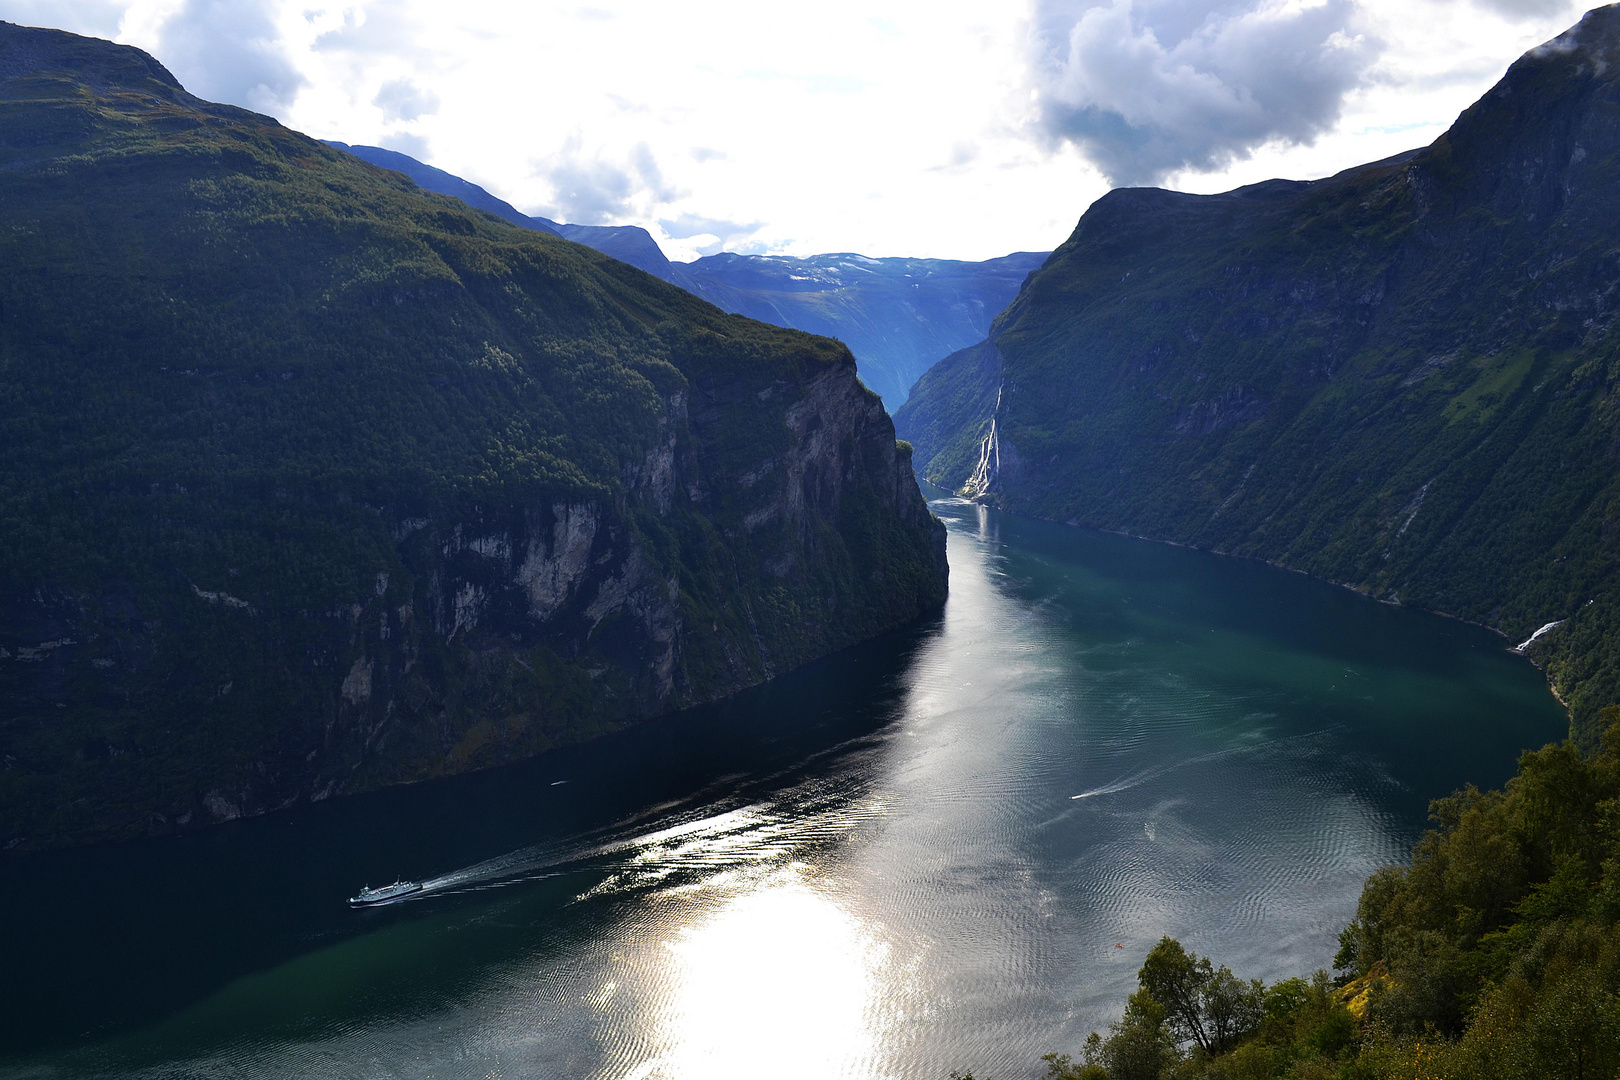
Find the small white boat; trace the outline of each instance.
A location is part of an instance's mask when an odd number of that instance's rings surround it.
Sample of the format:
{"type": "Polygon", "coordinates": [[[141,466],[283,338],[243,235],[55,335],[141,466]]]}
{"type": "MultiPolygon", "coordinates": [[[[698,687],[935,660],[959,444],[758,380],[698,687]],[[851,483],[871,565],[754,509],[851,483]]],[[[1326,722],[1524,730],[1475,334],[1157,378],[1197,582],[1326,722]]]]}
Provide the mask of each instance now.
{"type": "Polygon", "coordinates": [[[400,900],[407,896],[422,891],[422,885],[417,882],[396,881],[394,884],[374,889],[368,886],[364,887],[359,894],[349,900],[350,906],[355,908],[378,906],[400,900]]]}

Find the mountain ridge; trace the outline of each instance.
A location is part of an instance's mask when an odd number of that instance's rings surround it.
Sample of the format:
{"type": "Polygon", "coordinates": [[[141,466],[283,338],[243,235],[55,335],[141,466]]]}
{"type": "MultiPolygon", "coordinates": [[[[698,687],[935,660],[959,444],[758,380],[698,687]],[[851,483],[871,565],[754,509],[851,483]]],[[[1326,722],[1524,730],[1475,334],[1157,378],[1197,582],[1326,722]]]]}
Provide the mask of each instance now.
{"type": "Polygon", "coordinates": [[[982,262],[898,257],[872,258],[850,252],[802,257],[718,253],[687,263],[670,261],[648,231],[638,226],[571,225],[525,214],[476,185],[394,150],[327,140],[327,144],[406,175],[426,190],[455,197],[526,227],[552,232],[618,258],[732,312],[781,326],[838,338],[851,346],[864,381],[881,395],[890,409],[897,408],[918,376],[938,359],[982,336],[1025,278],[1045,260],[1049,252],[1018,252],[982,262]],[[847,265],[865,269],[861,277],[838,274],[847,265]]]}
{"type": "Polygon", "coordinates": [[[1432,146],[1310,182],[1269,182],[1214,196],[1119,188],[1098,200],[981,342],[947,358],[921,378],[895,419],[928,479],[1018,512],[1265,559],[1391,599],[1490,625],[1517,644],[1549,622],[1564,621],[1526,651],[1546,669],[1584,744],[1596,738],[1596,712],[1620,696],[1620,580],[1616,574],[1620,489],[1614,478],[1620,256],[1611,188],[1620,172],[1620,132],[1609,113],[1620,94],[1613,62],[1620,49],[1620,9],[1598,8],[1560,38],[1530,51],[1432,146]]]}
{"type": "Polygon", "coordinates": [[[143,54],[94,39],[0,23],[0,196],[0,547],[0,847],[32,847],[173,831],[308,801],[512,761],[729,693],[938,610],[946,585],[943,526],[929,514],[880,400],[860,385],[850,352],[837,342],[741,319],[596,251],[470,208],[250,112],[194,99],[143,54]]]}

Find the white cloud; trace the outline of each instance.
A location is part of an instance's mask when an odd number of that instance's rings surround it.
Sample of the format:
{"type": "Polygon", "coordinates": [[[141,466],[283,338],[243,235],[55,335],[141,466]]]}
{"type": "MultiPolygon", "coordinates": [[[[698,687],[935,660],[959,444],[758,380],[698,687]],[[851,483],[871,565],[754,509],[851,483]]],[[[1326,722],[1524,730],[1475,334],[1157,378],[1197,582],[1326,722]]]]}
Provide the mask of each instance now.
{"type": "MultiPolygon", "coordinates": [[[[1179,33],[1186,8],[1113,0],[1080,12],[1059,41],[1041,40],[1037,88],[1041,129],[1055,139],[1071,141],[1116,184],[1152,184],[1179,170],[1216,171],[1270,143],[1309,143],[1338,120],[1345,94],[1360,82],[1379,48],[1375,40],[1355,27],[1357,9],[1347,0],[1327,0],[1311,5],[1265,0],[1253,7],[1210,12],[1189,32],[1179,33]],[[1168,16],[1158,27],[1154,16],[1168,16]]],[[[1063,25],[1053,12],[1044,12],[1036,21],[1046,28],[1044,38],[1063,25]]]]}
{"type": "Polygon", "coordinates": [[[234,104],[277,115],[288,107],[305,80],[288,53],[275,20],[276,0],[187,0],[160,25],[151,50],[190,91],[202,97],[234,104]]]}
{"type": "Polygon", "coordinates": [[[577,134],[564,145],[563,152],[537,164],[536,173],[550,184],[550,200],[541,206],[540,216],[581,224],[614,224],[629,219],[647,220],[656,215],[657,209],[678,199],[681,193],[667,183],[653,153],[645,142],[635,145],[620,162],[586,154],[582,140],[577,134]]]}
{"type": "Polygon", "coordinates": [[[1489,10],[1517,19],[1533,19],[1541,17],[1562,15],[1569,11],[1571,5],[1569,0],[1479,0],[1481,6],[1489,10]]]}
{"type": "Polygon", "coordinates": [[[413,121],[423,116],[437,112],[440,104],[438,96],[430,91],[424,90],[409,78],[399,78],[384,82],[372,102],[383,111],[384,119],[392,122],[401,121],[413,121]]]}
{"type": "Polygon", "coordinates": [[[0,0],[0,16],[103,34],[149,49],[196,93],[257,108],[312,136],[394,147],[475,182],[527,211],[578,221],[644,224],[685,258],[710,249],[978,257],[1056,246],[1113,176],[1154,176],[1182,190],[1215,191],[1277,175],[1316,177],[1432,140],[1525,49],[1562,31],[1580,12],[1555,0],[908,0],[821,0],[815,5],[758,4],[757,0],[583,0],[457,0],[0,0]]]}
{"type": "Polygon", "coordinates": [[[118,0],[0,0],[0,19],[26,26],[49,27],[89,36],[113,38],[119,33],[126,5],[118,0]]]}
{"type": "Polygon", "coordinates": [[[311,22],[318,20],[324,25],[309,44],[314,51],[398,59],[421,53],[424,45],[421,25],[412,15],[412,6],[409,0],[369,0],[369,2],[338,7],[310,7],[311,22]]]}
{"type": "Polygon", "coordinates": [[[756,253],[757,244],[754,239],[764,225],[761,221],[744,222],[702,216],[688,213],[674,219],[664,219],[657,222],[661,245],[669,252],[673,248],[688,253],[686,259],[726,251],[742,253],[756,253]]]}

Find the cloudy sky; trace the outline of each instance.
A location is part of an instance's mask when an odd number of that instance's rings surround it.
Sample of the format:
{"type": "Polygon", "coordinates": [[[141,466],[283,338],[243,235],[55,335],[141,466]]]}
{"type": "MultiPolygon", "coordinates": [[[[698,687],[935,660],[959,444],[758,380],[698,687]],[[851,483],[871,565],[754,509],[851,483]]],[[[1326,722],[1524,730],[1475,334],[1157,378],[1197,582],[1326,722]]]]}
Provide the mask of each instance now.
{"type": "Polygon", "coordinates": [[[1207,193],[1274,176],[1310,179],[1431,141],[1525,49],[1562,31],[1586,6],[1556,0],[826,0],[793,4],[740,0],[598,0],[590,6],[473,0],[0,0],[0,18],[108,37],[152,51],[193,93],[263,111],[312,136],[393,147],[476,182],[528,212],[571,222],[647,225],[676,259],[719,250],[805,254],[834,251],[979,259],[1059,244],[1089,203],[1113,185],[1154,184],[1207,193]]]}

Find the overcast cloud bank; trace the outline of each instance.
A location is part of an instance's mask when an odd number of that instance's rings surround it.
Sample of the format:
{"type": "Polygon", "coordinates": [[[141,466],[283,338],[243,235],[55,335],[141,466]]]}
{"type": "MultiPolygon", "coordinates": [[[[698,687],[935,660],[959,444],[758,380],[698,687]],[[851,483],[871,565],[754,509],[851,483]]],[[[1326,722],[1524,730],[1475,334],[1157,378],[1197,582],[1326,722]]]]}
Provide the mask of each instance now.
{"type": "Polygon", "coordinates": [[[1160,184],[1211,192],[1276,175],[1316,177],[1429,142],[1524,49],[1553,36],[1580,14],[1572,0],[1024,0],[1025,7],[974,0],[820,0],[817,6],[762,7],[740,0],[669,6],[646,0],[580,5],[439,4],[434,0],[0,0],[0,18],[113,38],[148,49],[196,94],[266,112],[315,136],[391,147],[473,179],[529,213],[584,224],[644,224],[679,258],[723,250],[795,254],[857,249],[870,254],[981,258],[1055,246],[1109,184],[1160,184]]]}

